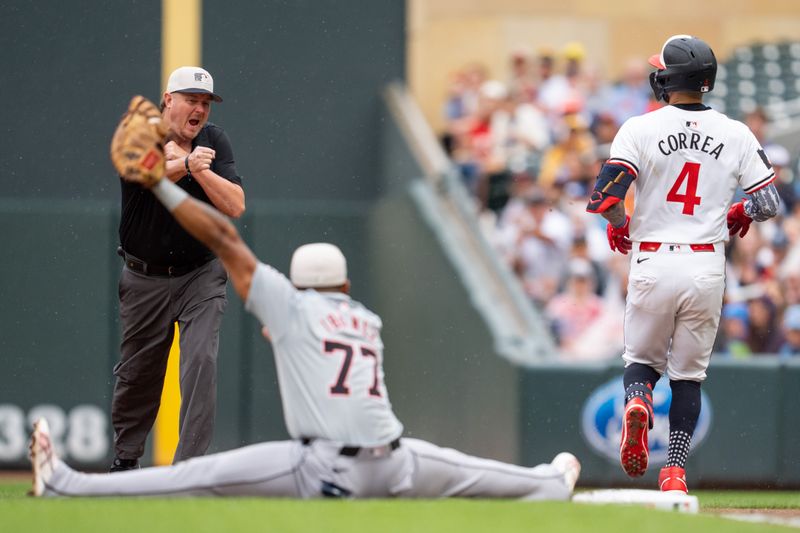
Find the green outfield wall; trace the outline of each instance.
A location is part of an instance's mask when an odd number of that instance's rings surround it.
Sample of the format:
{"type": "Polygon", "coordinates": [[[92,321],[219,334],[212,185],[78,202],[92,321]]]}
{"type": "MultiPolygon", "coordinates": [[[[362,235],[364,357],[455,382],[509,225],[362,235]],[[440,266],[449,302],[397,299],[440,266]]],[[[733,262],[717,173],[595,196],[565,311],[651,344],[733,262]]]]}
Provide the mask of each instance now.
{"type": "MultiPolygon", "coordinates": [[[[691,487],[732,487],[797,488],[800,484],[800,462],[798,454],[800,416],[796,409],[796,391],[800,389],[800,361],[781,361],[773,356],[762,356],[749,361],[735,361],[714,355],[704,386],[701,417],[687,464],[687,478],[691,487]]],[[[654,394],[656,405],[655,427],[651,434],[651,467],[643,478],[631,480],[623,473],[617,459],[623,389],[621,384],[622,368],[621,360],[602,364],[554,365],[525,369],[520,372],[520,417],[522,461],[532,463],[567,449],[576,454],[583,463],[582,483],[588,486],[624,486],[650,488],[656,485],[658,472],[664,461],[654,457],[660,453],[663,459],[668,430],[667,409],[661,388],[666,384],[663,377],[654,394]],[[598,427],[613,426],[614,430],[605,432],[606,439],[598,442],[598,427]],[[617,404],[612,406],[610,395],[617,404]]]]}

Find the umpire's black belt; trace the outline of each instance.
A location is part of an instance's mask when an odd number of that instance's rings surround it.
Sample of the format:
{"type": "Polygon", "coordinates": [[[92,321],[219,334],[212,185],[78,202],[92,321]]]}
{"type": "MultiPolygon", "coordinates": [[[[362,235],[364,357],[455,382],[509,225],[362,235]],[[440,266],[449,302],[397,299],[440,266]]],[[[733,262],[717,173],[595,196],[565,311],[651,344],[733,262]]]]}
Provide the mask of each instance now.
{"type": "MultiPolygon", "coordinates": [[[[339,456],[353,457],[357,456],[361,450],[366,447],[352,446],[343,446],[339,451],[339,456]]],[[[390,451],[394,451],[400,447],[400,438],[397,438],[388,444],[390,451]]],[[[314,439],[308,438],[302,438],[301,442],[304,446],[308,446],[312,443],[314,439]]],[[[379,449],[380,447],[374,447],[379,449]]]]}
{"type": "Polygon", "coordinates": [[[165,266],[149,264],[127,253],[119,246],[117,252],[124,260],[127,267],[131,270],[148,276],[163,277],[180,277],[208,263],[213,258],[205,258],[200,261],[184,265],[177,265],[165,266]]]}

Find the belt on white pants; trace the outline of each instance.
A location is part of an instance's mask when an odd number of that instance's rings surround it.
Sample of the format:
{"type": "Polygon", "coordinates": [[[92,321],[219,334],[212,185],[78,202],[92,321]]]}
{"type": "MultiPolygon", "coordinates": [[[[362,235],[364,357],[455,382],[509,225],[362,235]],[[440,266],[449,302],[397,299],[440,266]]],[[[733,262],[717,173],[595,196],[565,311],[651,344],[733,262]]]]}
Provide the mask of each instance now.
{"type": "Polygon", "coordinates": [[[710,243],[696,244],[678,244],[654,242],[639,242],[639,252],[657,252],[664,247],[664,251],[675,252],[686,251],[687,248],[694,252],[715,252],[715,245],[710,243]]]}

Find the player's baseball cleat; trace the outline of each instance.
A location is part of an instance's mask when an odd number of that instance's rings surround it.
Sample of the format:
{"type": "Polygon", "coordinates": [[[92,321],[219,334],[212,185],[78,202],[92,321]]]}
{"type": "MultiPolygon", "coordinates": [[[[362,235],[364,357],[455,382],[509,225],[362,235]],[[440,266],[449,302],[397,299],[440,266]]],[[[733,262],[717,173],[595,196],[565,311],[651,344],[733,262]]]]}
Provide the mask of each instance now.
{"type": "Polygon", "coordinates": [[[571,493],[572,492],[579,477],[581,470],[581,465],[578,459],[572,454],[568,452],[560,452],[550,463],[558,470],[563,473],[565,481],[571,493]]]}
{"type": "Polygon", "coordinates": [[[109,470],[109,473],[119,472],[139,469],[140,467],[138,459],[122,459],[115,457],[109,470]]]}
{"type": "Polygon", "coordinates": [[[675,492],[688,493],[688,489],[685,476],[685,469],[677,466],[672,466],[668,467],[664,467],[660,470],[659,477],[659,487],[662,492],[675,492]]]}
{"type": "Polygon", "coordinates": [[[649,411],[645,401],[635,396],[627,403],[624,414],[620,450],[620,460],[623,470],[631,477],[643,476],[647,469],[649,456],[648,443],[649,411]]]}
{"type": "Polygon", "coordinates": [[[43,496],[46,487],[55,469],[58,459],[55,454],[50,436],[48,423],[45,418],[40,418],[33,425],[33,431],[29,446],[29,457],[32,463],[33,477],[33,484],[30,495],[38,497],[43,496]]]}

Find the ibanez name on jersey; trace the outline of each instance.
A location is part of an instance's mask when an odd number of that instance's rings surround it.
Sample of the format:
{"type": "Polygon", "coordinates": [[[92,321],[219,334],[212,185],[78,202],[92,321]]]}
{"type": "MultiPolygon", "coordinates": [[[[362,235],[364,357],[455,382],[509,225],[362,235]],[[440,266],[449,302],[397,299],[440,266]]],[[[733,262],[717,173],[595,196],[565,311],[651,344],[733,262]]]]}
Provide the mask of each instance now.
{"type": "Polygon", "coordinates": [[[667,156],[680,149],[700,151],[712,155],[718,160],[721,153],[724,147],[724,143],[715,141],[712,136],[695,133],[688,134],[684,132],[670,134],[664,139],[658,140],[658,148],[661,153],[667,156]]]}

